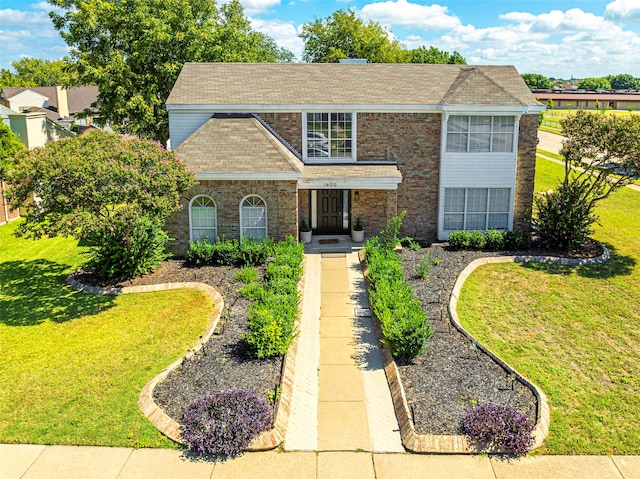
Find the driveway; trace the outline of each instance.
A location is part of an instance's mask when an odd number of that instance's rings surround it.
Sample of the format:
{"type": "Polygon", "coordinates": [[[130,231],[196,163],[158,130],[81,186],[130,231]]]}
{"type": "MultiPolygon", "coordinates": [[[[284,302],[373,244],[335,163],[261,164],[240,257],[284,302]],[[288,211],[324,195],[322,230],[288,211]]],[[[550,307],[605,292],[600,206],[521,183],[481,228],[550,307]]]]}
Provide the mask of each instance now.
{"type": "Polygon", "coordinates": [[[539,149],[559,154],[562,145],[562,141],[566,138],[560,135],[539,130],[538,133],[538,137],[540,140],[538,147],[539,149]]]}

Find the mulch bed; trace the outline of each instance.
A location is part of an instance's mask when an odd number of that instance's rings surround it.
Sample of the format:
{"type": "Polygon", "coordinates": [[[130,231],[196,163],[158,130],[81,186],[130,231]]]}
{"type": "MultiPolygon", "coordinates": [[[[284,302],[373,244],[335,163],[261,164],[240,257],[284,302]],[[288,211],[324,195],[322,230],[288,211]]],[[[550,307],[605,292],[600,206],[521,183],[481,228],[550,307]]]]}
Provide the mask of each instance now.
{"type": "Polygon", "coordinates": [[[452,435],[461,434],[461,421],[472,404],[495,403],[512,407],[525,415],[535,424],[537,413],[537,401],[531,390],[512,378],[504,369],[479,349],[450,323],[448,312],[448,306],[452,289],[460,273],[472,261],[481,257],[511,255],[541,255],[569,257],[579,259],[594,257],[603,253],[599,243],[589,240],[582,249],[569,253],[535,250],[517,252],[451,251],[444,246],[435,244],[416,251],[403,247],[402,254],[406,278],[414,289],[415,296],[420,300],[432,324],[434,334],[429,340],[427,349],[410,363],[398,363],[401,379],[413,417],[417,434],[452,435]],[[425,280],[416,275],[415,266],[427,254],[439,260],[425,280]]]}
{"type": "MultiPolygon", "coordinates": [[[[245,348],[242,336],[248,332],[247,309],[251,301],[238,295],[238,291],[244,284],[234,282],[235,275],[240,269],[227,266],[215,266],[191,267],[182,260],[165,261],[154,273],[124,281],[99,282],[90,274],[83,272],[75,274],[76,279],[86,284],[117,287],[179,282],[201,282],[215,287],[224,298],[225,306],[216,330],[212,336],[198,353],[186,361],[154,389],[154,401],[169,415],[180,423],[185,409],[193,400],[214,390],[239,389],[248,389],[255,392],[266,401],[275,406],[275,391],[279,388],[283,358],[276,358],[261,360],[249,358],[245,355],[245,348]]],[[[262,279],[265,268],[257,268],[262,279]]]]}
{"type": "MultiPolygon", "coordinates": [[[[451,291],[460,272],[473,260],[482,257],[510,254],[515,252],[450,251],[441,245],[431,245],[414,252],[406,247],[401,253],[405,261],[405,275],[428,314],[435,332],[424,353],[408,364],[397,363],[418,434],[460,434],[460,422],[470,405],[490,402],[508,405],[515,408],[535,423],[537,403],[535,397],[530,390],[511,378],[504,370],[485,354],[471,345],[469,340],[451,325],[447,310],[451,291]],[[441,261],[432,270],[427,279],[416,277],[415,264],[428,253],[441,261]]],[[[184,261],[172,260],[163,263],[154,273],[126,281],[99,282],[89,273],[80,271],[73,276],[82,283],[98,286],[128,286],[178,282],[202,282],[215,287],[224,298],[225,307],[215,333],[195,356],[187,360],[154,389],[154,399],[158,405],[179,422],[187,405],[195,399],[214,390],[246,388],[253,391],[273,404],[281,379],[282,358],[264,360],[250,359],[245,355],[242,337],[248,330],[247,309],[250,301],[237,295],[243,284],[233,281],[238,268],[223,266],[190,267],[184,261]]],[[[598,256],[602,251],[598,242],[590,241],[581,249],[570,254],[566,253],[532,250],[514,254],[549,255],[582,258],[598,256]]],[[[258,268],[262,278],[265,268],[258,268]]]]}

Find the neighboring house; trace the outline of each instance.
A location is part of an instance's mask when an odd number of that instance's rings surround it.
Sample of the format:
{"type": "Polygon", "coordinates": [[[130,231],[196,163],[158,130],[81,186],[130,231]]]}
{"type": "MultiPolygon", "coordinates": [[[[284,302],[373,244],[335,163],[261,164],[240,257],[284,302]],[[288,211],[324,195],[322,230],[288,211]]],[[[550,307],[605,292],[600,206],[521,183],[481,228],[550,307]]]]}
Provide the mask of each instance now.
{"type": "Polygon", "coordinates": [[[8,115],[11,129],[28,149],[44,146],[49,141],[54,141],[63,138],[75,136],[73,132],[61,126],[61,125],[47,116],[52,113],[47,109],[38,108],[22,113],[17,113],[8,115]]]}
{"type": "Polygon", "coordinates": [[[533,90],[533,94],[540,102],[547,103],[548,99],[553,99],[554,108],[559,109],[579,109],[592,110],[601,109],[626,110],[640,110],[640,91],[598,91],[576,90],[571,91],[547,90],[533,90]]]}
{"type": "Polygon", "coordinates": [[[4,104],[15,111],[23,112],[35,107],[46,109],[59,115],[56,121],[67,127],[72,123],[84,126],[92,124],[93,116],[89,116],[81,118],[78,115],[92,109],[92,103],[96,102],[98,94],[98,86],[86,86],[65,88],[61,86],[52,86],[50,87],[22,87],[18,88],[8,87],[2,89],[1,99],[4,104]]]}
{"type": "Polygon", "coordinates": [[[166,222],[174,253],[185,256],[191,240],[204,237],[273,237],[298,236],[298,225],[303,218],[317,234],[346,234],[360,217],[369,235],[377,234],[391,217],[406,209],[402,232],[419,240],[445,240],[453,230],[528,228],[532,204],[538,112],[543,110],[515,69],[509,66],[435,65],[416,64],[293,64],[186,63],[167,101],[171,143],[200,180],[182,199],[183,208],[166,222]]]}

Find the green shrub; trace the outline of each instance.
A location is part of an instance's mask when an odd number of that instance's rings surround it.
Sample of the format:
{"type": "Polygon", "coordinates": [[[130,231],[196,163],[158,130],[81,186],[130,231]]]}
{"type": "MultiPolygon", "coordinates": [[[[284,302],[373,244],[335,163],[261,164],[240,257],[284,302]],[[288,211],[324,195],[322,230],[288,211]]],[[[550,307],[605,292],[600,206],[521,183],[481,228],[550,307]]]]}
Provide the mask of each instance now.
{"type": "Polygon", "coordinates": [[[394,357],[403,360],[408,360],[415,357],[423,352],[426,346],[426,340],[434,334],[427,322],[427,317],[421,305],[417,300],[414,299],[408,302],[396,303],[396,308],[383,310],[378,317],[381,322],[383,338],[382,342],[387,346],[394,357]]]}
{"type": "Polygon", "coordinates": [[[436,258],[432,258],[429,250],[426,255],[426,256],[421,259],[416,266],[416,272],[418,276],[424,279],[428,276],[434,266],[439,264],[440,260],[436,258]]]}
{"type": "Polygon", "coordinates": [[[211,245],[207,239],[203,239],[190,243],[190,248],[187,254],[188,262],[193,265],[200,266],[213,264],[213,245],[211,245]]]}
{"type": "Polygon", "coordinates": [[[206,239],[199,240],[195,242],[190,242],[190,249],[187,256],[189,263],[200,266],[205,265],[234,265],[238,261],[239,249],[239,242],[236,240],[226,239],[224,236],[219,238],[212,244],[206,239]]]}
{"type": "Polygon", "coordinates": [[[243,297],[253,300],[264,300],[268,293],[268,291],[263,284],[257,283],[249,283],[244,286],[238,290],[238,294],[243,297]]]}
{"type": "Polygon", "coordinates": [[[485,232],[485,238],[486,242],[485,247],[491,250],[500,250],[504,248],[504,236],[503,232],[494,229],[490,229],[485,232]]]}
{"type": "Polygon", "coordinates": [[[243,237],[237,257],[238,262],[242,265],[251,266],[256,266],[265,263],[273,253],[273,240],[268,238],[260,240],[260,241],[250,238],[243,237]]]}
{"type": "Polygon", "coordinates": [[[449,247],[454,250],[460,250],[464,249],[469,248],[471,239],[471,234],[467,231],[455,231],[450,234],[448,239],[449,247]]]}
{"type": "Polygon", "coordinates": [[[376,246],[374,238],[365,243],[365,255],[367,264],[369,268],[369,272],[368,279],[372,286],[376,284],[379,279],[383,277],[389,278],[404,279],[404,272],[400,258],[394,251],[376,246]]]}
{"type": "Polygon", "coordinates": [[[278,295],[270,294],[263,301],[251,303],[248,313],[250,332],[243,337],[250,355],[261,359],[274,356],[285,355],[294,336],[295,321],[298,311],[298,303],[297,298],[290,295],[278,295]]]}
{"type": "Polygon", "coordinates": [[[258,271],[254,268],[245,266],[239,271],[235,274],[234,279],[237,282],[241,282],[247,284],[253,283],[259,281],[259,275],[258,271]]]}
{"type": "Polygon", "coordinates": [[[297,291],[298,284],[295,279],[287,278],[281,277],[283,278],[275,278],[269,281],[268,286],[269,290],[274,294],[278,295],[282,295],[286,294],[294,296],[298,294],[297,291]]]}
{"type": "Polygon", "coordinates": [[[512,250],[525,250],[529,249],[530,245],[530,240],[529,235],[522,230],[521,229],[504,232],[504,243],[505,249],[512,250]]]}
{"type": "Polygon", "coordinates": [[[470,233],[469,240],[469,247],[476,249],[481,249],[485,247],[486,241],[483,232],[478,230],[475,230],[470,233]]]}

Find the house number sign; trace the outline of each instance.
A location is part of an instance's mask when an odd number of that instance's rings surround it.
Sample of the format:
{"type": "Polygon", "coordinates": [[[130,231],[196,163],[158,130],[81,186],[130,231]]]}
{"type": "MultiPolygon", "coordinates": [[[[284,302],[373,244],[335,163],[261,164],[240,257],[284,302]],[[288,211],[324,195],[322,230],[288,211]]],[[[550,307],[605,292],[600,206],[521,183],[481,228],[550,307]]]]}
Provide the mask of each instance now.
{"type": "Polygon", "coordinates": [[[322,185],[325,187],[337,187],[337,183],[335,182],[331,183],[333,182],[326,182],[322,185]]]}

